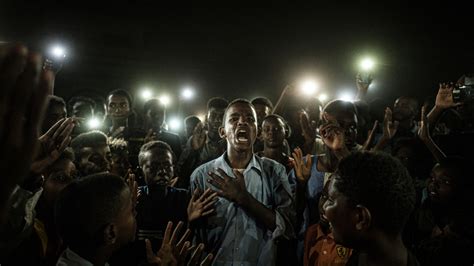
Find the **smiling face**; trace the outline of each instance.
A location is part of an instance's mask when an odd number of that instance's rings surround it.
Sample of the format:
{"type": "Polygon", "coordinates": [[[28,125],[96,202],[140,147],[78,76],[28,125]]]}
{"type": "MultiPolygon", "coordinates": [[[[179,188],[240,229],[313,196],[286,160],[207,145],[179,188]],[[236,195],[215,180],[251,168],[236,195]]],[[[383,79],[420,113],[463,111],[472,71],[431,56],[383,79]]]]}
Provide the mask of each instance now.
{"type": "Polygon", "coordinates": [[[130,112],[130,104],[127,98],[127,97],[119,95],[111,95],[108,97],[107,112],[107,113],[111,118],[116,119],[123,119],[127,118],[130,112]]]}
{"type": "Polygon", "coordinates": [[[254,109],[250,104],[243,102],[236,102],[230,106],[224,116],[224,127],[220,128],[221,137],[227,138],[228,148],[235,150],[239,152],[244,151],[253,150],[253,145],[256,139],[257,131],[256,113],[254,109]]]}

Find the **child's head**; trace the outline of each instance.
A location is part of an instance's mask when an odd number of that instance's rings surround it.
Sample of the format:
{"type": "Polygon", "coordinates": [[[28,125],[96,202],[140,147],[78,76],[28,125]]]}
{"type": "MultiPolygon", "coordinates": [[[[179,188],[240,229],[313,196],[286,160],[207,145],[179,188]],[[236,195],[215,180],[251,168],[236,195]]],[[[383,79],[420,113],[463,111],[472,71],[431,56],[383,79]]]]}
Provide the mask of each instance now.
{"type": "Polygon", "coordinates": [[[135,208],[132,198],[132,194],[130,189],[122,178],[111,174],[103,173],[105,174],[96,174],[74,181],[61,191],[56,207],[56,222],[60,235],[67,246],[74,250],[79,249],[81,250],[88,249],[92,252],[96,252],[100,249],[104,249],[115,250],[127,243],[133,241],[135,237],[136,226],[135,213],[135,208]]]}
{"type": "Polygon", "coordinates": [[[273,114],[267,116],[263,119],[262,128],[262,139],[266,147],[274,148],[283,146],[286,137],[287,139],[289,131],[288,126],[286,122],[282,117],[278,115],[273,114]]]}
{"type": "Polygon", "coordinates": [[[350,149],[356,145],[357,133],[358,122],[356,109],[353,103],[351,102],[340,100],[335,100],[330,102],[324,107],[323,112],[323,123],[329,121],[324,121],[325,117],[336,120],[339,125],[344,129],[346,140],[346,146],[350,149]]]}
{"type": "Polygon", "coordinates": [[[468,169],[468,163],[465,159],[458,157],[450,157],[452,158],[447,158],[434,166],[431,173],[427,188],[429,197],[432,202],[438,204],[445,206],[450,206],[454,204],[462,204],[462,198],[468,193],[472,193],[473,182],[468,169]]]}
{"type": "Polygon", "coordinates": [[[328,194],[328,199],[324,205],[324,212],[332,227],[335,240],[348,247],[361,248],[372,238],[378,235],[386,235],[394,237],[399,235],[415,205],[415,190],[412,180],[404,166],[396,159],[387,154],[364,152],[356,152],[341,160],[336,173],[330,182],[328,194]]]}

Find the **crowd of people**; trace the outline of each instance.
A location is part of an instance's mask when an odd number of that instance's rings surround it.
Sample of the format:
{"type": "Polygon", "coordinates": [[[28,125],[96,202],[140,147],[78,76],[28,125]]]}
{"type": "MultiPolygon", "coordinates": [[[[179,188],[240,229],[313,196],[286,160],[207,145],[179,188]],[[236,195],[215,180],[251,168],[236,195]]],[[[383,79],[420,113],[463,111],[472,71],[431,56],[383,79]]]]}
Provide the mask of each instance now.
{"type": "Polygon", "coordinates": [[[0,160],[0,265],[430,265],[471,265],[474,261],[469,252],[474,246],[474,213],[471,208],[474,203],[474,181],[470,174],[474,132],[473,99],[458,101],[452,91],[470,80],[463,77],[455,83],[441,83],[431,96],[436,98],[421,105],[417,99],[403,94],[390,104],[366,97],[371,82],[355,78],[358,94],[354,101],[332,100],[324,104],[313,98],[300,99],[294,86],[286,86],[275,104],[265,97],[228,100],[218,96],[208,100],[205,121],[191,115],[183,121],[185,132],[181,135],[168,131],[166,123],[166,107],[154,98],[137,107],[128,91],[120,89],[110,91],[103,100],[77,95],[67,100],[52,94],[56,73],[44,66],[42,56],[19,44],[1,44],[0,49],[0,141],[2,146],[0,160]],[[90,130],[85,121],[91,117],[101,118],[103,126],[98,130],[90,130]]]}

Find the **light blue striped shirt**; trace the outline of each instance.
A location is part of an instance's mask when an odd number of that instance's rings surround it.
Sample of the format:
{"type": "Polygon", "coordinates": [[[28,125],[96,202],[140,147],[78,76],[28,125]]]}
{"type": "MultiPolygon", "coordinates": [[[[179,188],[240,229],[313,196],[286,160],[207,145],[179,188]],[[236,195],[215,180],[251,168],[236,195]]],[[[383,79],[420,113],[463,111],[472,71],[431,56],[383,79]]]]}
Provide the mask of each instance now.
{"type": "MultiPolygon", "coordinates": [[[[272,231],[266,228],[262,222],[256,221],[254,217],[250,216],[235,203],[231,202],[220,196],[215,206],[215,213],[208,217],[196,231],[196,241],[203,242],[206,246],[215,256],[213,265],[274,265],[276,256],[276,240],[280,238],[288,239],[294,237],[293,225],[295,221],[295,211],[293,199],[291,195],[287,174],[284,166],[271,159],[263,158],[254,155],[243,173],[247,190],[253,197],[269,209],[273,210],[276,215],[276,228],[272,231]]],[[[197,187],[203,191],[210,187],[215,190],[217,189],[206,181],[210,178],[207,172],[215,172],[217,168],[223,169],[227,175],[234,177],[233,171],[225,159],[227,155],[225,152],[222,156],[197,168],[191,176],[191,192],[197,187]]]]}

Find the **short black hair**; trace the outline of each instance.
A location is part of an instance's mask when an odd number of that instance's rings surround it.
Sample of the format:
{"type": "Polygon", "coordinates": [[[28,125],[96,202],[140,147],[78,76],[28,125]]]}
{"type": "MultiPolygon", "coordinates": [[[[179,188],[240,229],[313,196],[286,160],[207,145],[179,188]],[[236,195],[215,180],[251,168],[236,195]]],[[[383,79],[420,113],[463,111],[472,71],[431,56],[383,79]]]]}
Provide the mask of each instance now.
{"type": "Polygon", "coordinates": [[[91,109],[95,109],[96,105],[96,102],[91,98],[83,96],[73,96],[68,102],[68,108],[71,112],[72,111],[74,104],[78,102],[84,102],[88,104],[93,108],[91,109]]]}
{"type": "Polygon", "coordinates": [[[186,124],[190,123],[196,125],[200,122],[202,121],[199,119],[200,118],[194,115],[190,115],[192,116],[188,116],[184,119],[184,123],[186,124]]]}
{"type": "Polygon", "coordinates": [[[273,104],[268,98],[264,97],[256,97],[258,98],[254,98],[251,102],[253,105],[257,105],[258,104],[263,105],[269,107],[272,111],[274,107],[273,104]]]}
{"type": "Polygon", "coordinates": [[[138,157],[139,165],[142,166],[144,162],[145,158],[145,154],[150,151],[156,149],[162,152],[164,152],[169,151],[172,156],[173,164],[176,160],[176,157],[170,145],[165,142],[161,141],[152,141],[143,145],[140,149],[138,157]]]}
{"type": "Polygon", "coordinates": [[[132,97],[129,92],[125,91],[127,90],[120,89],[116,89],[108,93],[107,97],[107,101],[108,103],[108,98],[112,95],[121,96],[126,97],[129,103],[130,109],[132,108],[133,101],[132,97]]]}
{"type": "Polygon", "coordinates": [[[244,104],[249,105],[255,112],[255,108],[254,106],[249,100],[242,98],[238,98],[233,100],[232,100],[227,106],[224,113],[224,117],[222,121],[222,126],[226,125],[225,124],[226,119],[226,115],[231,106],[232,106],[236,104],[244,104]]]}
{"type": "Polygon", "coordinates": [[[262,124],[263,126],[263,122],[271,118],[279,119],[283,122],[286,133],[285,138],[289,138],[290,137],[292,132],[291,129],[291,128],[286,120],[281,116],[277,114],[272,114],[265,116],[263,120],[262,119],[262,124]]]}
{"type": "Polygon", "coordinates": [[[95,131],[91,131],[80,134],[71,141],[71,146],[77,159],[81,158],[80,157],[80,150],[85,147],[96,147],[100,145],[106,144],[108,143],[108,139],[106,135],[102,132],[98,130],[93,130],[95,131]]]}
{"type": "Polygon", "coordinates": [[[207,108],[208,112],[211,108],[222,109],[226,109],[229,104],[229,102],[225,99],[221,97],[214,97],[210,99],[209,99],[207,103],[207,108]]]}
{"type": "Polygon", "coordinates": [[[356,107],[353,102],[340,100],[333,100],[326,104],[327,105],[323,108],[323,112],[326,112],[330,114],[339,113],[339,112],[346,113],[353,113],[356,115],[358,115],[356,107]]]}
{"type": "Polygon", "coordinates": [[[49,95],[47,98],[47,110],[48,110],[54,106],[57,105],[61,105],[65,107],[66,107],[66,104],[63,98],[53,95],[49,95]]]}
{"type": "Polygon", "coordinates": [[[415,206],[415,189],[413,181],[407,170],[399,160],[387,154],[382,153],[364,152],[355,152],[341,160],[338,167],[334,185],[338,191],[347,197],[349,201],[355,204],[361,204],[368,208],[372,216],[373,226],[389,234],[394,235],[399,234],[402,230],[415,206]]]}
{"type": "Polygon", "coordinates": [[[101,246],[99,240],[103,234],[100,230],[106,225],[116,218],[126,205],[127,202],[123,199],[122,194],[125,189],[129,189],[126,183],[121,177],[108,173],[94,174],[74,181],[67,186],[61,192],[55,207],[55,219],[58,231],[64,242],[68,246],[73,247],[83,247],[89,245],[94,245],[101,246]]]}
{"type": "Polygon", "coordinates": [[[164,113],[166,110],[165,106],[162,104],[161,103],[158,99],[154,98],[145,102],[143,109],[143,110],[146,115],[146,112],[154,106],[156,106],[161,109],[162,109],[164,113]]]}

